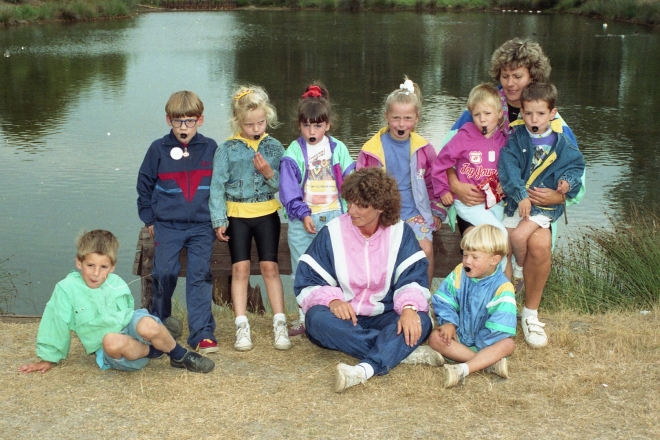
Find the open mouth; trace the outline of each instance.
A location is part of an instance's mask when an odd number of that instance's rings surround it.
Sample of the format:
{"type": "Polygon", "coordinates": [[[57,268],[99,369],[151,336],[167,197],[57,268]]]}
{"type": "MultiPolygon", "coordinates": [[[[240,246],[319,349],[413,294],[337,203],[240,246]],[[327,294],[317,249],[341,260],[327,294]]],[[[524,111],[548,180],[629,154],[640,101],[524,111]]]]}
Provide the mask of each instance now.
{"type": "Polygon", "coordinates": [[[179,136],[182,139],[186,139],[188,135],[187,133],[180,133],[179,136]]]}
{"type": "Polygon", "coordinates": [[[398,130],[397,132],[399,136],[403,136],[405,133],[405,131],[403,130],[398,130]]]}
{"type": "Polygon", "coordinates": [[[487,134],[487,126],[483,126],[482,129],[482,134],[485,135],[487,134]]]}
{"type": "Polygon", "coordinates": [[[536,133],[539,131],[539,127],[537,126],[533,126],[532,129],[533,132],[536,133]]]}
{"type": "Polygon", "coordinates": [[[466,267],[464,268],[466,273],[467,273],[471,272],[471,268],[470,267],[466,267]]]}
{"type": "Polygon", "coordinates": [[[260,135],[255,135],[253,136],[254,140],[258,140],[260,137],[260,135]]]}
{"type": "Polygon", "coordinates": [[[312,143],[316,142],[316,137],[310,137],[309,140],[310,143],[312,143]]]}

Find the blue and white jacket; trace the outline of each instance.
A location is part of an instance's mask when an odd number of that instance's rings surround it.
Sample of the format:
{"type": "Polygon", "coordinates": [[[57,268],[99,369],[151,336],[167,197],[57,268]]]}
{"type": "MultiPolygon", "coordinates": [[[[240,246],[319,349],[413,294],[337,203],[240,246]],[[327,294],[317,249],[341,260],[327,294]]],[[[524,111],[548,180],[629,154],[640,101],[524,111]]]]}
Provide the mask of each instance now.
{"type": "Polygon", "coordinates": [[[211,220],[208,204],[210,183],[213,169],[213,158],[218,145],[214,140],[197,133],[185,147],[177,140],[171,130],[169,134],[151,144],[141,165],[137,181],[137,189],[138,195],[137,204],[139,216],[147,227],[157,222],[204,223],[211,220]],[[186,151],[188,156],[180,156],[171,152],[177,148],[179,153],[186,151]]]}

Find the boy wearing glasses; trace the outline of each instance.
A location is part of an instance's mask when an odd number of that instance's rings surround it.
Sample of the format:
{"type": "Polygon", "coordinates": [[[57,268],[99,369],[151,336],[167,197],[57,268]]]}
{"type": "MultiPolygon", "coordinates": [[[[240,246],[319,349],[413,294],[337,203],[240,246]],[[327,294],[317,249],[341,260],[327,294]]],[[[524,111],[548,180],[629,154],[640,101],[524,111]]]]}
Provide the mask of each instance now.
{"type": "Polygon", "coordinates": [[[153,295],[150,313],[164,322],[171,316],[171,300],[180,270],[179,253],[184,246],[188,254],[186,284],[186,301],[189,331],[188,344],[201,353],[210,353],[219,351],[214,335],[215,323],[211,310],[213,285],[210,264],[215,235],[211,222],[208,204],[214,154],[217,148],[215,141],[196,132],[203,123],[203,103],[196,94],[190,91],[180,91],[171,95],[165,107],[167,124],[172,127],[170,133],[152,143],[147,152],[139,172],[137,183],[139,217],[147,227],[155,245],[154,266],[152,273],[153,295]]]}

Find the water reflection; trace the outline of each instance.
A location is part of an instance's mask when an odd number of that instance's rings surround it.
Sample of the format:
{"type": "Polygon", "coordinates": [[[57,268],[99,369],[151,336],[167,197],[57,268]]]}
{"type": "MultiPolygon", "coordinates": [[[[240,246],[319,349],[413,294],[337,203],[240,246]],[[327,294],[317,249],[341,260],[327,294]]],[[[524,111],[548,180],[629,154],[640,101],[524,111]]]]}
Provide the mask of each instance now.
{"type": "MultiPolygon", "coordinates": [[[[74,238],[81,228],[108,228],[117,234],[122,244],[117,273],[128,281],[135,278],[130,274],[139,224],[135,206],[135,178],[148,144],[165,133],[164,104],[173,90],[194,89],[205,102],[206,122],[200,131],[220,141],[230,134],[227,121],[231,90],[238,83],[257,83],[267,88],[284,124],[271,133],[286,145],[298,135],[293,121],[296,102],[307,83],[319,78],[329,87],[338,119],[333,134],[346,143],[355,155],[363,143],[382,125],[383,99],[407,74],[422,86],[425,102],[419,131],[437,146],[462,110],[469,91],[477,83],[489,80],[488,63],[494,48],[515,35],[539,40],[553,63],[552,81],[559,87],[559,109],[576,134],[587,161],[588,199],[569,211],[569,231],[578,231],[577,226],[608,223],[604,212],[615,217],[629,200],[657,203],[660,197],[653,187],[660,165],[656,149],[660,126],[658,34],[626,24],[612,23],[606,32],[627,37],[606,37],[599,21],[573,16],[549,14],[528,15],[470,13],[414,14],[237,11],[231,12],[167,13],[140,15],[137,19],[69,25],[25,26],[0,30],[0,52],[9,51],[10,57],[0,57],[0,73],[5,83],[0,88],[0,184],[11,189],[0,194],[1,258],[11,256],[12,266],[30,271],[35,306],[16,306],[17,313],[40,313],[55,283],[72,268],[74,238]]],[[[133,283],[133,293],[138,295],[139,283],[133,283]]]]}

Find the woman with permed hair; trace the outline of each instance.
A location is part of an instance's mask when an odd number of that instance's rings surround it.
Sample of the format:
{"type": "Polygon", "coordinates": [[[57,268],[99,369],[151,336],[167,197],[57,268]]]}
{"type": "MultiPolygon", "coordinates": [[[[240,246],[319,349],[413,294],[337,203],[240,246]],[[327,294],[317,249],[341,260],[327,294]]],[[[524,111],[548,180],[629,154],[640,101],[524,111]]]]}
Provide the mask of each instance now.
{"type": "MultiPolygon", "coordinates": [[[[493,54],[491,59],[489,73],[499,84],[498,88],[504,115],[504,129],[507,136],[511,134],[513,126],[524,124],[521,113],[521,93],[532,82],[547,82],[551,71],[550,62],[539,44],[528,40],[515,38],[502,44],[493,54]]],[[[521,319],[522,327],[526,342],[533,349],[547,346],[548,338],[544,328],[545,324],[538,320],[538,309],[546,282],[550,273],[552,245],[556,236],[556,227],[554,222],[550,228],[541,230],[530,237],[527,243],[527,257],[522,268],[513,263],[513,273],[508,273],[517,292],[525,288],[524,303],[521,319]]],[[[451,168],[446,171],[452,195],[466,206],[475,206],[485,202],[485,193],[474,185],[469,183],[462,183],[458,177],[456,169],[451,168]]],[[[532,204],[541,207],[556,205],[564,202],[564,195],[551,188],[530,187],[527,191],[532,204]]],[[[472,115],[466,110],[452,127],[441,147],[442,148],[449,142],[463,125],[473,120],[472,115]]],[[[460,217],[452,207],[448,216],[453,227],[456,222],[462,234],[468,231],[473,225],[460,217]]],[[[571,130],[557,113],[552,125],[562,132],[577,146],[577,142],[571,130]]],[[[581,189],[573,199],[565,199],[566,206],[580,202],[584,195],[584,174],[581,189]]]]}
{"type": "Polygon", "coordinates": [[[335,392],[342,392],[352,386],[364,383],[374,375],[384,375],[401,362],[442,365],[442,356],[427,346],[420,347],[430,333],[432,325],[428,312],[429,291],[427,273],[428,262],[411,228],[399,218],[400,196],[397,181],[379,168],[372,167],[359,170],[347,177],[343,184],[341,194],[348,204],[348,213],[333,220],[319,232],[299,262],[293,289],[305,314],[306,333],[310,341],[323,348],[341,351],[360,360],[354,367],[340,362],[336,368],[335,392]]]}

